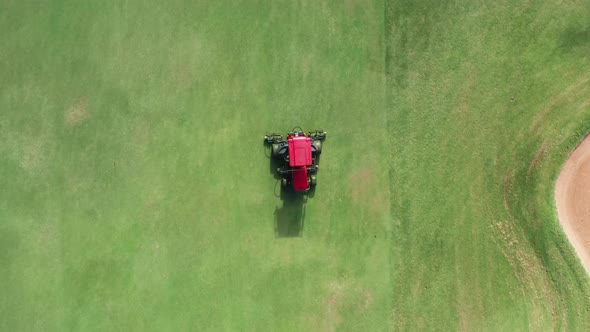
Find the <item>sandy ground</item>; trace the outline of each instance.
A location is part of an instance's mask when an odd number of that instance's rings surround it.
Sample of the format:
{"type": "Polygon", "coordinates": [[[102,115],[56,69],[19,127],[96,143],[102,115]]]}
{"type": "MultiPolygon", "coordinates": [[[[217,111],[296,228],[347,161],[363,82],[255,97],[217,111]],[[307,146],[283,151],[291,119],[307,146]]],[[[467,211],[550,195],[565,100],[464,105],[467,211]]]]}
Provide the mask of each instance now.
{"type": "Polygon", "coordinates": [[[559,220],[568,238],[572,244],[582,263],[588,274],[590,274],[590,136],[587,136],[580,144],[571,155],[566,162],[557,180],[555,194],[557,209],[559,220]]]}

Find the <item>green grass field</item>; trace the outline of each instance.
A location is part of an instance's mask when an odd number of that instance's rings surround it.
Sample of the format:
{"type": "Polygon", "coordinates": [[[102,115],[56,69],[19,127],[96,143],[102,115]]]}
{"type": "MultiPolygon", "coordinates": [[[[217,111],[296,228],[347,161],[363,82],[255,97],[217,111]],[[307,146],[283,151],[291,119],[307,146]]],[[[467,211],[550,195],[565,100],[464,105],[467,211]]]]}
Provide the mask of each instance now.
{"type": "Polygon", "coordinates": [[[553,201],[553,183],[565,158],[590,128],[590,4],[586,1],[434,1],[378,0],[356,1],[134,1],[84,4],[77,1],[6,1],[0,3],[0,310],[0,331],[224,330],[279,331],[482,330],[590,330],[590,283],[558,224],[553,201]],[[295,127],[328,129],[315,195],[305,201],[279,198],[262,137],[266,131],[286,132],[295,127]]]}

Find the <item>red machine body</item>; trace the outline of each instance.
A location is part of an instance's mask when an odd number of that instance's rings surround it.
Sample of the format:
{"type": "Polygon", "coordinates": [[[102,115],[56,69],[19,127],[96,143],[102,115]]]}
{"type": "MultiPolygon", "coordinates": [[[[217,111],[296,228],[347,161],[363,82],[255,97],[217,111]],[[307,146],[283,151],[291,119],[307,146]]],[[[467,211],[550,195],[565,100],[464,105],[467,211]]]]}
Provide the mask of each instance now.
{"type": "Polygon", "coordinates": [[[289,162],[291,167],[295,167],[308,166],[312,165],[311,138],[304,136],[292,136],[288,135],[289,155],[289,162]]]}
{"type": "Polygon", "coordinates": [[[288,136],[289,154],[289,162],[292,169],[292,177],[293,189],[297,191],[305,191],[309,189],[309,184],[308,180],[307,167],[312,165],[311,139],[305,136],[288,136]]]}
{"type": "Polygon", "coordinates": [[[287,135],[287,139],[284,139],[282,135],[277,133],[268,134],[264,136],[265,143],[271,146],[272,155],[273,160],[281,166],[277,168],[277,172],[281,178],[281,183],[284,188],[291,186],[293,190],[306,193],[316,186],[316,174],[318,170],[319,155],[322,149],[322,142],[326,137],[326,132],[322,130],[311,131],[307,135],[301,130],[294,130],[287,135]]]}
{"type": "Polygon", "coordinates": [[[307,168],[305,167],[298,167],[293,169],[292,173],[292,177],[293,189],[297,191],[305,191],[309,189],[308,176],[307,168]]]}

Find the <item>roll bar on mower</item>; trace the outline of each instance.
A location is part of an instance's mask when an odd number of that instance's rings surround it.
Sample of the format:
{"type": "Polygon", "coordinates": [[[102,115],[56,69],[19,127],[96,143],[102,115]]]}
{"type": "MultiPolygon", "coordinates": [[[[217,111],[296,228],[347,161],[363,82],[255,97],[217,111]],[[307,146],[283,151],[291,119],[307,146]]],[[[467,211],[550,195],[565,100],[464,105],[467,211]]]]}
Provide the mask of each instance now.
{"type": "MultiPolygon", "coordinates": [[[[277,172],[282,175],[284,175],[295,172],[296,171],[300,171],[298,170],[290,169],[286,167],[279,167],[281,168],[277,168],[277,172]]],[[[319,166],[317,165],[313,165],[305,168],[307,171],[308,172],[312,174],[317,173],[319,166]]]]}

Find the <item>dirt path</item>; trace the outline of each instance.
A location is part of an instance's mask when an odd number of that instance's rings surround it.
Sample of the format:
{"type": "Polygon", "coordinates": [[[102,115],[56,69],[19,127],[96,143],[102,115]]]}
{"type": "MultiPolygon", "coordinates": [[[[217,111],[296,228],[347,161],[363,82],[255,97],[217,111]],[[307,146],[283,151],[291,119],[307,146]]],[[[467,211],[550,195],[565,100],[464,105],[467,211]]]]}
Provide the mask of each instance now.
{"type": "Polygon", "coordinates": [[[587,272],[590,274],[590,136],[587,136],[580,144],[571,155],[566,162],[557,180],[555,192],[556,201],[558,216],[561,224],[568,238],[572,244],[582,263],[587,272]]]}

